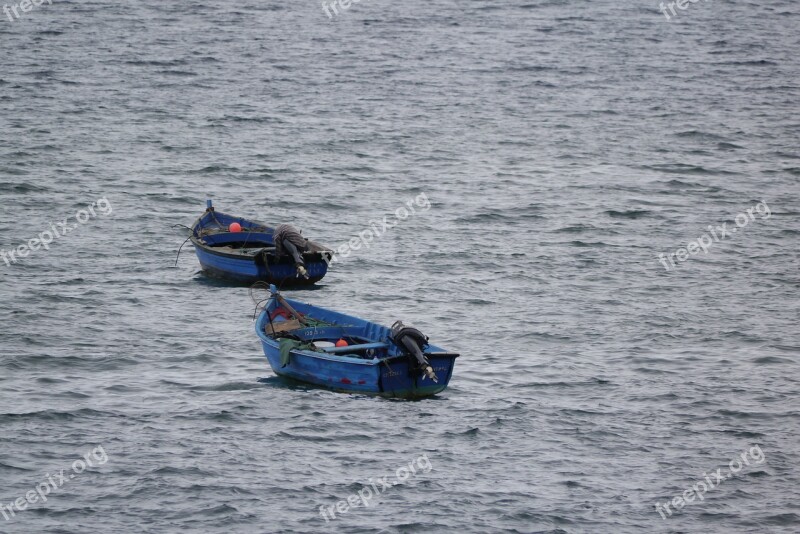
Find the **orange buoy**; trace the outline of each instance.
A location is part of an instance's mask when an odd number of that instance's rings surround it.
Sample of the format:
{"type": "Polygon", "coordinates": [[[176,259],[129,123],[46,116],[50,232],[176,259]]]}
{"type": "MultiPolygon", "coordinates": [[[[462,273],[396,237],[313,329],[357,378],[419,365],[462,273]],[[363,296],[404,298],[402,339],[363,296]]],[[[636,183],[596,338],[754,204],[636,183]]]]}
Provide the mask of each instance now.
{"type": "Polygon", "coordinates": [[[240,232],[242,231],[242,227],[239,223],[235,222],[229,225],[229,231],[235,233],[240,232]]]}
{"type": "Polygon", "coordinates": [[[348,346],[348,343],[343,339],[339,339],[335,344],[336,347],[344,347],[348,346]]]}

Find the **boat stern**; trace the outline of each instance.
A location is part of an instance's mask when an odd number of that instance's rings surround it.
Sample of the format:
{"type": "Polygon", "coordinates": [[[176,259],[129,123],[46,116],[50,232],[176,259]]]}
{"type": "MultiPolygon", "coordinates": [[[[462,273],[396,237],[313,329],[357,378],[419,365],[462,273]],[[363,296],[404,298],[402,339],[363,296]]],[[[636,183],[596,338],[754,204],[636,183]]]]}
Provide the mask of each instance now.
{"type": "Polygon", "coordinates": [[[397,357],[384,361],[380,367],[380,384],[381,394],[388,397],[414,399],[428,397],[441,392],[446,389],[453,372],[455,361],[459,354],[439,352],[440,353],[425,353],[436,376],[436,381],[429,377],[416,366],[416,362],[407,357],[397,357]]]}

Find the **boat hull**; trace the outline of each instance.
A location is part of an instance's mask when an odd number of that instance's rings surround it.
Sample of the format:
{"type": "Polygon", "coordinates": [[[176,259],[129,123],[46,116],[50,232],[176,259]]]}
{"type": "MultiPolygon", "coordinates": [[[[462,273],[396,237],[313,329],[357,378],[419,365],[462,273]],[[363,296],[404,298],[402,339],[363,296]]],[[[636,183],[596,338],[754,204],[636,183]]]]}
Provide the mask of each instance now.
{"type": "Polygon", "coordinates": [[[278,347],[267,342],[262,342],[263,349],[273,371],[281,377],[339,392],[367,394],[393,398],[418,399],[432,396],[445,390],[452,375],[455,357],[429,358],[440,382],[435,382],[418,371],[412,371],[408,358],[399,358],[393,361],[378,361],[368,360],[364,363],[347,361],[334,361],[319,357],[310,357],[300,352],[292,352],[289,363],[285,367],[281,367],[281,357],[278,347]]]}
{"type": "Polygon", "coordinates": [[[319,281],[327,274],[328,264],[333,255],[333,251],[313,241],[307,241],[307,248],[302,254],[309,278],[298,277],[295,261],[286,254],[276,258],[273,240],[273,229],[261,223],[219,212],[214,209],[209,200],[206,212],[193,223],[191,240],[201,267],[206,273],[214,277],[244,284],[251,284],[261,281],[284,287],[289,286],[306,286],[314,284],[319,281]],[[241,232],[229,232],[230,226],[235,223],[241,226],[241,232]]]}
{"type": "MultiPolygon", "coordinates": [[[[430,344],[425,354],[437,377],[436,382],[420,371],[409,356],[399,353],[396,346],[388,343],[391,348],[383,357],[366,358],[304,350],[291,350],[285,366],[282,362],[279,341],[266,334],[265,330],[269,327],[268,311],[274,309],[275,303],[270,301],[256,322],[256,331],[261,341],[263,351],[273,371],[279,376],[300,382],[340,392],[374,395],[393,398],[418,399],[432,396],[445,390],[451,378],[458,354],[445,352],[439,347],[430,344]]],[[[354,317],[300,303],[296,301],[288,301],[300,312],[316,319],[329,321],[337,325],[348,325],[329,327],[344,332],[359,332],[366,340],[386,342],[390,332],[389,328],[354,317]]],[[[321,333],[327,328],[309,328],[294,332],[305,338],[317,333],[321,333]]]]}

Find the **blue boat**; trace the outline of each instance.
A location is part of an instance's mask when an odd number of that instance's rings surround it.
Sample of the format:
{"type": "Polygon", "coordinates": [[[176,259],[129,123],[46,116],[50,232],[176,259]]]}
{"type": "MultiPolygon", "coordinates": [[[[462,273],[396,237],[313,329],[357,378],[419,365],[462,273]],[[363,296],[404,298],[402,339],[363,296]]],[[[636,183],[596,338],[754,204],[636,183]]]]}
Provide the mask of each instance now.
{"type": "Polygon", "coordinates": [[[289,256],[276,257],[273,239],[273,228],[257,222],[217,212],[208,199],[206,212],[193,223],[191,238],[198,259],[204,271],[213,276],[238,282],[251,284],[260,281],[277,284],[281,287],[291,285],[310,285],[316,283],[325,276],[333,251],[313,241],[307,241],[307,251],[302,254],[308,278],[299,276],[293,259],[289,256]],[[241,226],[241,231],[230,231],[232,224],[241,226]]]}
{"type": "Polygon", "coordinates": [[[255,327],[265,354],[274,372],[279,376],[341,392],[366,394],[408,399],[417,399],[434,395],[446,389],[453,372],[455,360],[459,355],[428,343],[427,337],[417,330],[398,321],[390,328],[355,317],[284,298],[273,284],[264,307],[258,317],[255,327]]]}

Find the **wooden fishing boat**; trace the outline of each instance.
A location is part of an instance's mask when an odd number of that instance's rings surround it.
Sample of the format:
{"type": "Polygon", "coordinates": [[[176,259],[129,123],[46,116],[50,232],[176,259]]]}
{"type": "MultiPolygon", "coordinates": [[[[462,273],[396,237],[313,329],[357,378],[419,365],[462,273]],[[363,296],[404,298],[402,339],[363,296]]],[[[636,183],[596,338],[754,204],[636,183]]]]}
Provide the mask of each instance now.
{"type": "Polygon", "coordinates": [[[255,327],[270,365],[277,375],[298,381],[342,392],[367,394],[410,399],[428,397],[443,391],[449,383],[458,354],[449,352],[428,342],[427,337],[417,330],[398,321],[390,328],[352,316],[284,298],[273,284],[264,306],[256,321],[255,327]]]}
{"type": "Polygon", "coordinates": [[[308,250],[302,254],[308,277],[299,276],[292,257],[285,255],[277,258],[273,241],[273,228],[257,222],[215,211],[211,200],[207,200],[207,211],[193,223],[190,239],[194,246],[196,254],[203,270],[213,276],[249,284],[259,281],[277,284],[281,286],[314,284],[325,276],[333,251],[313,241],[307,241],[308,250]],[[231,231],[232,224],[239,231],[231,231]]]}

